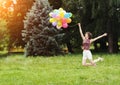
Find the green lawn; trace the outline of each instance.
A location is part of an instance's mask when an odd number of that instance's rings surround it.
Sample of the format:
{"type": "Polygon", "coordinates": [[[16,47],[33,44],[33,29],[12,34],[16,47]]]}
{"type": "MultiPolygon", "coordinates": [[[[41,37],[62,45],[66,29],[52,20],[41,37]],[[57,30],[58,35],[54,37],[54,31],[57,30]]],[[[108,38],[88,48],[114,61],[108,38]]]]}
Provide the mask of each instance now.
{"type": "MultiPolygon", "coordinates": [[[[103,58],[106,59],[102,62],[99,62],[96,67],[83,67],[81,64],[81,60],[82,56],[81,54],[77,54],[73,55],[72,54],[68,54],[68,55],[56,57],[57,56],[53,57],[30,57],[26,58],[22,55],[16,55],[5,57],[0,58],[0,85],[120,85],[120,55],[118,54],[110,55],[112,54],[102,54],[103,58]]],[[[94,54],[94,58],[96,58],[100,55],[94,54]]]]}

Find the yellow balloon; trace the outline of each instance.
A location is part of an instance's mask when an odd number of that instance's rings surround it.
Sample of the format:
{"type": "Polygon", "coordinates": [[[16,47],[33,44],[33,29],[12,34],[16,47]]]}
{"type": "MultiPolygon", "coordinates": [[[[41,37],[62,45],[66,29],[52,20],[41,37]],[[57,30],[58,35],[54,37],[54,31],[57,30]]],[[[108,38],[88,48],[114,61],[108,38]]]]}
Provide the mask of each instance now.
{"type": "Polygon", "coordinates": [[[57,24],[57,26],[62,27],[62,23],[59,21],[57,24]]]}
{"type": "Polygon", "coordinates": [[[56,21],[56,19],[54,18],[50,18],[49,22],[50,21],[52,23],[56,21]]]}
{"type": "Polygon", "coordinates": [[[62,17],[63,18],[65,14],[62,10],[59,14],[61,18],[62,17]]]}
{"type": "Polygon", "coordinates": [[[72,20],[69,18],[67,19],[67,23],[71,23],[72,20]]]}
{"type": "Polygon", "coordinates": [[[59,11],[64,11],[63,8],[59,8],[59,11]]]}

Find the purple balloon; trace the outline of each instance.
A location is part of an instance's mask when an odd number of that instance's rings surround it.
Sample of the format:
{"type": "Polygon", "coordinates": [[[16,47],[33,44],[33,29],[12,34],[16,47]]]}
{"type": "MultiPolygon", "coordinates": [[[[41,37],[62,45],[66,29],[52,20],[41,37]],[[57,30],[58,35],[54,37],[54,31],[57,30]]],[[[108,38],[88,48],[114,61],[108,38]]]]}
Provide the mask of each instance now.
{"type": "Polygon", "coordinates": [[[58,15],[54,13],[52,15],[53,19],[54,18],[58,15]]]}
{"type": "Polygon", "coordinates": [[[55,26],[57,25],[57,22],[53,22],[52,25],[55,26]]]}

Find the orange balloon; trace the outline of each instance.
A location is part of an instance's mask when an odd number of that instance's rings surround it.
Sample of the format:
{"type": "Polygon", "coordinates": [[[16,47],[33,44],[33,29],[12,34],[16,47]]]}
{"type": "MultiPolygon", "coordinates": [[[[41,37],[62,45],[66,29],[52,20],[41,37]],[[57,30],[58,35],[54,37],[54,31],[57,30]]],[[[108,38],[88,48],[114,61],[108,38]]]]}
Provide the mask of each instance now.
{"type": "Polygon", "coordinates": [[[67,23],[71,23],[72,20],[69,18],[67,19],[67,23]]]}

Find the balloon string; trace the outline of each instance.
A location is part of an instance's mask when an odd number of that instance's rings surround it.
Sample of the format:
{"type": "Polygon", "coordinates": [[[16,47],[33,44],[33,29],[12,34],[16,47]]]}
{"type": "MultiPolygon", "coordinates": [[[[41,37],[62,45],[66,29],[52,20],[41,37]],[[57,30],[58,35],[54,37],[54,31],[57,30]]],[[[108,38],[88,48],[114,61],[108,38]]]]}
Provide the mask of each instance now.
{"type": "Polygon", "coordinates": [[[75,24],[73,25],[68,27],[73,27],[77,26],[77,24],[75,24]]]}

